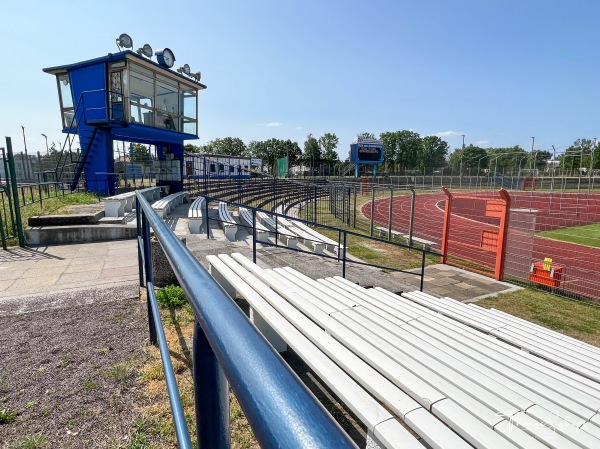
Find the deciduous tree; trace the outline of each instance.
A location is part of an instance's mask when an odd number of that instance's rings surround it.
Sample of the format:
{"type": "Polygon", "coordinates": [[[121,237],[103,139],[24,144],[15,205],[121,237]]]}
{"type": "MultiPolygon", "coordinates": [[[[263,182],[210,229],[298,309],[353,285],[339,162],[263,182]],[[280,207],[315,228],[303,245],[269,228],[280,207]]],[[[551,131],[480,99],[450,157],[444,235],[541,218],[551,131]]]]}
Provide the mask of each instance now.
{"type": "Polygon", "coordinates": [[[335,133],[326,133],[318,139],[318,143],[322,154],[323,160],[327,163],[331,164],[339,161],[339,158],[336,149],[339,143],[339,139],[335,133]]]}

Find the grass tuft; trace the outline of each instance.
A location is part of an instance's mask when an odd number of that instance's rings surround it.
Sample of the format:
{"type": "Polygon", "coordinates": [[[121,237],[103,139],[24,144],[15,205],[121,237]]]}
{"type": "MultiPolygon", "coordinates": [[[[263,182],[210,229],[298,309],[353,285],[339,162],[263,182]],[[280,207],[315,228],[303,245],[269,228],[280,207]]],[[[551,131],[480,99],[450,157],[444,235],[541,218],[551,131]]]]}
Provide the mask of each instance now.
{"type": "Polygon", "coordinates": [[[0,424],[9,424],[15,421],[16,420],[17,412],[8,408],[2,408],[4,409],[0,409],[0,424]]]}

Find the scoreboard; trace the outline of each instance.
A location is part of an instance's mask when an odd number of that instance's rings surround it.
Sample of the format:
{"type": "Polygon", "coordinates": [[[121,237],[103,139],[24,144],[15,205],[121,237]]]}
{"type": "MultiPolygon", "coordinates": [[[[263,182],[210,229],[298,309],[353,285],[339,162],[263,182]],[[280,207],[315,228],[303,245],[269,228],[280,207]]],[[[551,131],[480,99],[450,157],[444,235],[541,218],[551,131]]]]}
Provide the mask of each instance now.
{"type": "Polygon", "coordinates": [[[351,144],[350,155],[349,159],[351,163],[362,164],[381,164],[384,159],[384,155],[383,142],[380,140],[371,139],[373,140],[364,140],[351,144]]]}

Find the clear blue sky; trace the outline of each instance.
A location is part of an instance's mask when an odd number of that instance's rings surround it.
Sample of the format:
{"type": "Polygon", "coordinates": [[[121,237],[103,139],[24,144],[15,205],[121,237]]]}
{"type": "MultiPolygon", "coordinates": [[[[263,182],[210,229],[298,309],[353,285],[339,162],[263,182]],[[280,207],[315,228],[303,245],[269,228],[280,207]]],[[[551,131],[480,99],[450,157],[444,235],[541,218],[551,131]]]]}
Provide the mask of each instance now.
{"type": "Polygon", "coordinates": [[[245,142],[275,138],[296,140],[302,148],[306,134],[336,133],[340,140],[338,152],[344,159],[357,133],[411,129],[422,135],[439,134],[455,149],[464,141],[486,147],[519,145],[530,150],[533,135],[537,149],[564,148],[578,138],[600,138],[598,110],[600,91],[600,42],[597,23],[600,19],[599,0],[418,0],[335,0],[125,1],[90,2],[65,0],[58,3],[36,0],[2,3],[0,42],[4,48],[0,74],[0,146],[4,146],[4,135],[12,136],[15,151],[23,150],[21,125],[25,126],[29,151],[46,150],[42,132],[52,141],[63,141],[54,76],[41,72],[44,67],[71,63],[116,52],[115,38],[124,31],[132,36],[136,48],[148,42],[153,48],[170,47],[177,56],[176,68],[187,62],[193,71],[202,70],[202,80],[209,88],[200,95],[199,131],[201,144],[218,137],[241,137],[245,142]]]}

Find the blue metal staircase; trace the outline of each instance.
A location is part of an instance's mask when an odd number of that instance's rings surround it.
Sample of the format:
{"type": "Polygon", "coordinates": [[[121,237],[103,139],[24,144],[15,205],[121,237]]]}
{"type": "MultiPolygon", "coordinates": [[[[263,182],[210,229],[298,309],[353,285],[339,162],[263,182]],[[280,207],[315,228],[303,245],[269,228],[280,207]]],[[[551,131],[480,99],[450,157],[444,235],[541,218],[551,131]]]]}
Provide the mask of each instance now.
{"type": "Polygon", "coordinates": [[[75,190],[87,164],[92,161],[99,146],[99,139],[98,130],[105,128],[122,127],[127,125],[123,118],[113,119],[109,116],[108,97],[110,92],[104,89],[82,92],[76,106],[68,127],[68,132],[56,165],[55,174],[56,181],[70,181],[70,189],[75,190]],[[87,97],[89,102],[91,96],[96,96],[95,101],[90,101],[94,104],[101,104],[101,107],[85,107],[87,97]],[[79,139],[80,150],[74,152],[73,145],[76,135],[79,139]]]}

